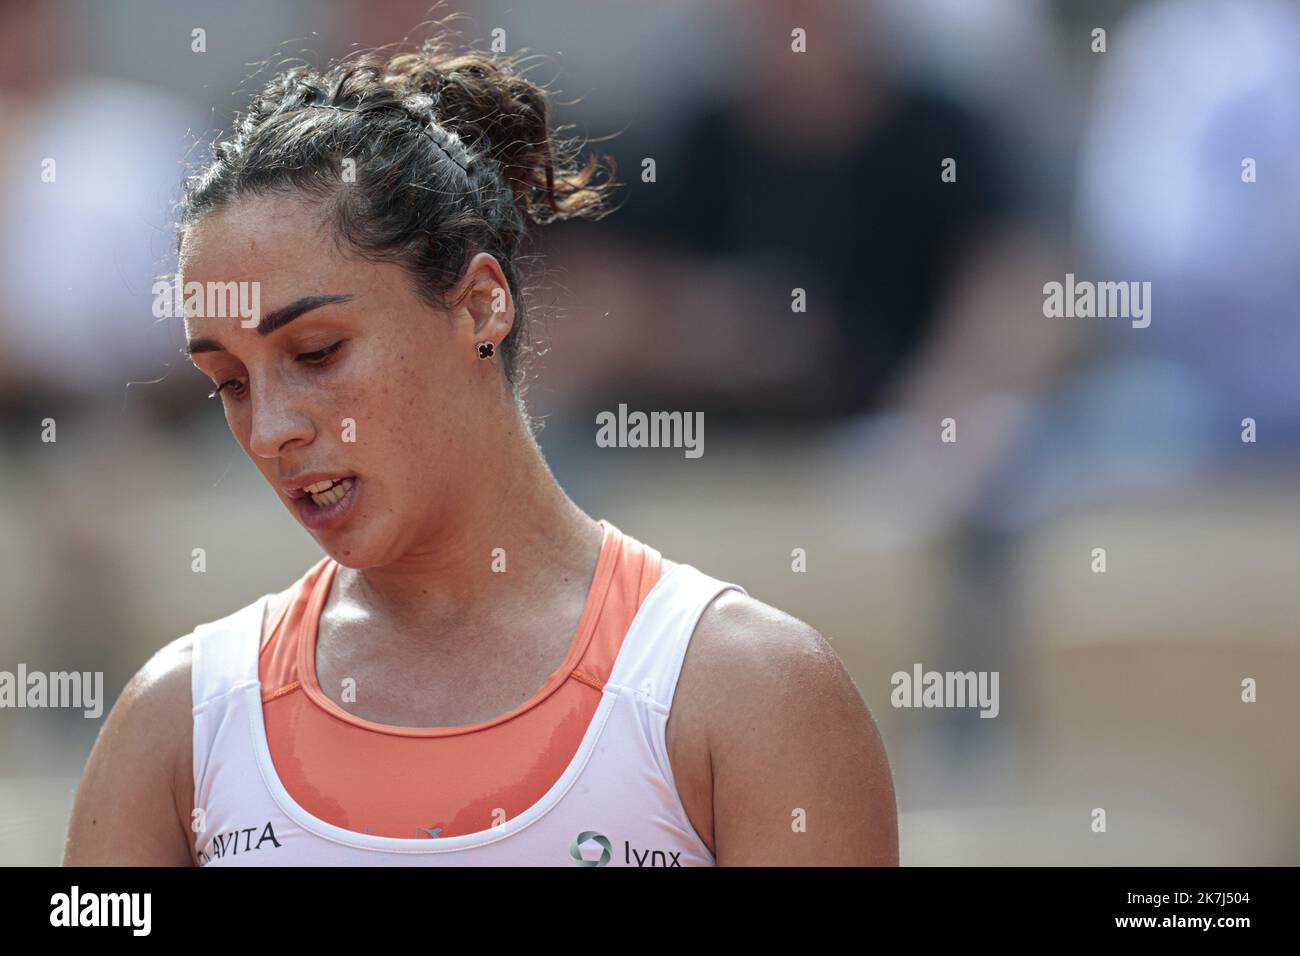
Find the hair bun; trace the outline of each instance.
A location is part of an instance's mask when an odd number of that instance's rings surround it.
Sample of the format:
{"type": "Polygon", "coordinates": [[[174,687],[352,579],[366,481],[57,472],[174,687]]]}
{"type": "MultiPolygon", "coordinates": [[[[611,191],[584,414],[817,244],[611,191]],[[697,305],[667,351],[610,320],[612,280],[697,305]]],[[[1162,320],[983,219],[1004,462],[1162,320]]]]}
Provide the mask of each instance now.
{"type": "Polygon", "coordinates": [[[493,161],[512,191],[517,205],[533,222],[542,223],[581,217],[599,218],[608,212],[603,203],[613,185],[614,163],[610,157],[610,173],[605,182],[593,182],[602,165],[593,155],[580,168],[575,161],[581,144],[552,137],[547,92],[517,72],[517,57],[499,58],[479,52],[452,53],[431,38],[417,52],[394,55],[385,66],[384,83],[410,111],[431,116],[465,143],[472,153],[479,152],[493,161]]]}

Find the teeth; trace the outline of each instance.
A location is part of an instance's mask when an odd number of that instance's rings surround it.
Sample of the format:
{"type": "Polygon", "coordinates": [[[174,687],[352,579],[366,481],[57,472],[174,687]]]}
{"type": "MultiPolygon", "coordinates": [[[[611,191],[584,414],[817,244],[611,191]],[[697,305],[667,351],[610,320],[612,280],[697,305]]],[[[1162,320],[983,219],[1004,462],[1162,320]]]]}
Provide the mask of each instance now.
{"type": "Polygon", "coordinates": [[[334,484],[335,479],[327,479],[305,487],[303,490],[309,493],[320,493],[325,491],[334,484]]]}
{"type": "Polygon", "coordinates": [[[327,507],[342,499],[354,484],[354,478],[346,478],[336,482],[332,480],[315,484],[306,489],[311,495],[313,503],[320,507],[327,507]],[[312,489],[318,489],[324,486],[324,491],[312,491],[312,489]]]}

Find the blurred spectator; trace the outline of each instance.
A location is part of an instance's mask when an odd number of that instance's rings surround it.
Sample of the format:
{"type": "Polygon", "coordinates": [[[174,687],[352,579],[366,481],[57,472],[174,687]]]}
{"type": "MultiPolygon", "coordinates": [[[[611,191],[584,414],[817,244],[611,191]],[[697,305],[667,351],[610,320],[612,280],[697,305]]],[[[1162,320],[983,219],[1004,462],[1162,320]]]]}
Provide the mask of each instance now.
{"type": "Polygon", "coordinates": [[[59,7],[42,4],[7,4],[0,48],[0,289],[0,420],[28,421],[89,400],[124,400],[126,383],[159,378],[176,357],[168,326],[153,320],[151,284],[164,268],[173,242],[167,223],[170,201],[178,187],[192,108],[160,88],[78,73],[60,40],[65,29],[59,7]]]}
{"type": "Polygon", "coordinates": [[[560,243],[577,305],[554,328],[556,378],[572,388],[617,384],[618,398],[651,407],[686,407],[740,420],[828,420],[883,407],[935,340],[951,295],[966,272],[980,273],[982,290],[1006,294],[991,277],[1012,279],[1009,260],[991,254],[1024,213],[997,160],[992,137],[974,116],[943,93],[906,83],[866,46],[860,5],[779,3],[750,8],[735,20],[744,83],[724,100],[688,104],[674,128],[650,142],[632,132],[599,147],[615,155],[629,198],[609,222],[621,242],[587,243],[576,229],[560,243]],[[790,51],[793,25],[807,29],[808,53],[790,51]],[[657,183],[640,183],[643,156],[656,159],[657,183]],[[941,162],[955,159],[957,182],[941,182],[941,162]],[[794,288],[806,290],[807,313],[791,311],[794,288]]]}
{"type": "MultiPolygon", "coordinates": [[[[1300,250],[1300,175],[1294,162],[1300,144],[1300,8],[1279,0],[1195,0],[1160,3],[1134,10],[1117,32],[1086,140],[1079,201],[1085,241],[1097,268],[1110,278],[1151,280],[1155,312],[1149,329],[1114,329],[1133,357],[1126,366],[1129,380],[1150,376],[1167,384],[1155,397],[1166,400],[1152,413],[1158,427],[1184,436],[1185,457],[1205,454],[1218,461],[1240,451],[1241,419],[1252,416],[1259,424],[1259,449],[1300,450],[1300,402],[1296,402],[1300,347],[1300,273],[1294,265],[1300,250]],[[1246,160],[1254,163],[1254,181],[1244,182],[1246,160]]],[[[1120,370],[1102,368],[1098,374],[1112,381],[1120,370]]]]}
{"type": "Polygon", "coordinates": [[[1005,459],[981,509],[985,521],[1021,529],[1085,503],[1200,481],[1225,468],[1253,469],[1262,459],[1293,459],[1300,450],[1300,404],[1296,401],[1300,332],[1296,314],[1300,277],[1293,264],[1300,249],[1300,225],[1291,211],[1300,206],[1300,180],[1291,161],[1300,146],[1300,13],[1293,4],[1268,0],[1197,0],[1140,6],[1115,29],[1083,141],[1077,201],[1081,258],[1074,268],[1079,278],[1151,282],[1151,325],[1138,330],[1125,321],[1087,320],[1102,346],[1075,378],[1060,381],[1054,400],[1036,406],[1019,450],[1005,459]],[[1244,444],[1240,437],[1245,417],[1257,422],[1257,444],[1244,444]],[[1255,162],[1256,181],[1243,182],[1243,160],[1255,162]]]}

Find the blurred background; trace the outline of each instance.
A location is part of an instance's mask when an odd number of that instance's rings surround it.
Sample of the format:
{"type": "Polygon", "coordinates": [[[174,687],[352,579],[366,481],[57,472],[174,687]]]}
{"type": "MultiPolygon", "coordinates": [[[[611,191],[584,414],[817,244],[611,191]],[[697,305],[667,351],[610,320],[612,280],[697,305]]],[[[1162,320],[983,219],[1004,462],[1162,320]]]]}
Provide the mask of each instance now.
{"type": "MultiPolygon", "coordinates": [[[[461,31],[481,47],[499,27],[508,47],[542,54],[532,78],[553,87],[557,118],[618,162],[622,207],[607,219],[539,229],[533,250],[543,256],[526,303],[544,346],[527,396],[555,475],[584,510],[815,625],[837,649],[878,721],[896,773],[903,864],[1300,864],[1300,268],[1300,7],[1286,0],[887,0],[461,3],[461,31]],[[597,411],[628,408],[705,412],[704,454],[595,446],[597,411]],[[891,707],[891,674],[922,669],[1000,672],[1000,714],[891,707]],[[1121,318],[1045,318],[1043,285],[1077,279],[1152,283],[1150,327],[1121,318]],[[807,53],[791,53],[792,29],[806,30],[807,53]],[[1244,679],[1257,680],[1258,701],[1242,703],[1244,679]],[[1093,808],[1106,809],[1106,833],[1092,832],[1093,808]],[[955,419],[957,442],[939,441],[945,418],[955,419]],[[807,311],[791,310],[792,289],[806,290],[807,311]],[[1106,549],[1106,573],[1093,572],[1093,548],[1106,549]],[[956,160],[956,182],[940,181],[946,158],[956,160]]],[[[0,482],[0,669],[104,671],[104,717],[59,710],[0,710],[0,864],[58,864],[76,783],[102,721],[127,679],[164,643],[297,579],[321,554],[245,458],[181,347],[180,319],[153,319],[151,282],[175,270],[172,210],[185,171],[282,56],[323,60],[409,35],[430,13],[427,2],[16,2],[0,1],[0,482]],[[207,574],[191,573],[192,548],[207,549],[207,574]],[[43,419],[57,421],[57,442],[41,442],[43,419]],[[56,182],[42,182],[44,159],[56,159],[56,182]]]]}

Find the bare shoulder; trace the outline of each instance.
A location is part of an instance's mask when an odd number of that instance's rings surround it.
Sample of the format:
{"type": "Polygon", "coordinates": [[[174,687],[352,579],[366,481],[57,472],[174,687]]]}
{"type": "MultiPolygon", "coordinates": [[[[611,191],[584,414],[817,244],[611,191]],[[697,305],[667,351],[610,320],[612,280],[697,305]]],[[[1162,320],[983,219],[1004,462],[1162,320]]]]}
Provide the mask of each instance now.
{"type": "Polygon", "coordinates": [[[187,824],[192,797],[191,705],[192,635],[187,635],[169,643],[154,654],[129,681],[110,712],[91,751],[77,791],[64,850],[64,865],[187,865],[194,862],[187,824]]]}
{"type": "Polygon", "coordinates": [[[896,865],[898,856],[896,808],[891,770],[878,729],[867,705],[830,643],[815,628],[783,611],[734,590],[719,595],[703,613],[687,651],[670,720],[668,739],[674,770],[681,764],[679,787],[688,815],[720,865],[896,865]]]}

